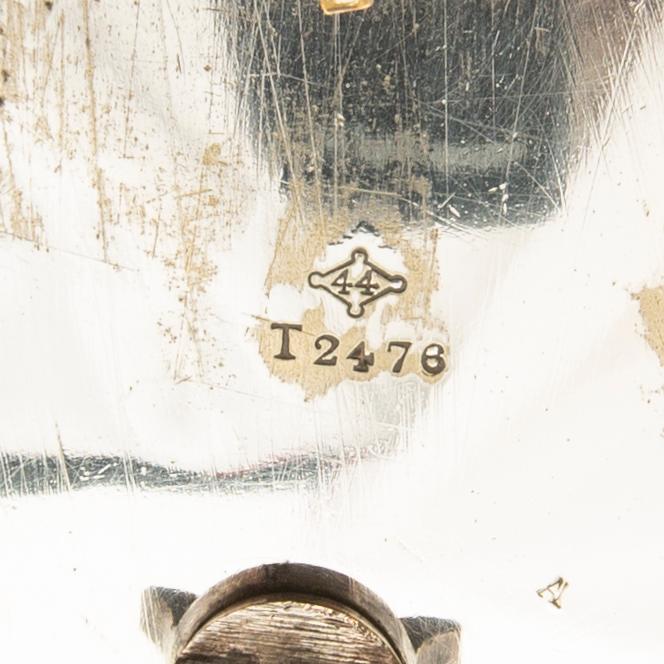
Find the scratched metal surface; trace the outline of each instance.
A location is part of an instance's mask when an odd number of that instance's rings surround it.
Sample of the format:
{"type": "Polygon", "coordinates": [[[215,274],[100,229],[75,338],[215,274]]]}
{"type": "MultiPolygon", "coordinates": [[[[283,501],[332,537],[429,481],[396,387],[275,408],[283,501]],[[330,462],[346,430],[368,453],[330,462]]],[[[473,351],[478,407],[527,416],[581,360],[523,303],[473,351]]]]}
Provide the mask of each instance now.
{"type": "Polygon", "coordinates": [[[200,592],[229,574],[255,564],[289,559],[329,566],[355,577],[381,595],[399,615],[430,615],[457,620],[463,629],[463,662],[662,662],[664,648],[659,591],[664,581],[664,198],[660,174],[664,156],[664,43],[660,0],[377,0],[368,11],[329,18],[314,0],[187,1],[183,0],[3,0],[1,4],[0,272],[0,648],[6,661],[161,661],[138,628],[139,594],[151,583],[200,592]],[[408,290],[371,304],[365,321],[348,321],[339,302],[307,286],[307,275],[334,267],[361,244],[385,273],[407,275],[408,290]],[[445,372],[436,373],[412,352],[398,372],[385,345],[395,341],[444,348],[445,372]],[[322,351],[311,343],[324,333],[340,348],[335,365],[313,364],[322,351]],[[282,339],[272,323],[303,325],[291,331],[294,360],[275,359],[282,339]],[[569,584],[557,608],[536,592],[561,576],[569,584]],[[363,339],[375,354],[373,366],[354,360],[345,357],[363,339]]]}

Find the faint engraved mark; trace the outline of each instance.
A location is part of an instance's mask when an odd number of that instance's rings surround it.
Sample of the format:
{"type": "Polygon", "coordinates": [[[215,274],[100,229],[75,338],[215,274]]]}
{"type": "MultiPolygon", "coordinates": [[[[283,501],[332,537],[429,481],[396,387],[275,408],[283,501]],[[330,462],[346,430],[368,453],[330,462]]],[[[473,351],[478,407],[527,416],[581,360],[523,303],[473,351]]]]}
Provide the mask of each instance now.
{"type": "Polygon", "coordinates": [[[538,596],[544,599],[559,609],[562,608],[560,602],[562,595],[568,586],[568,582],[563,579],[563,577],[559,577],[557,580],[545,587],[537,591],[538,596]]]}

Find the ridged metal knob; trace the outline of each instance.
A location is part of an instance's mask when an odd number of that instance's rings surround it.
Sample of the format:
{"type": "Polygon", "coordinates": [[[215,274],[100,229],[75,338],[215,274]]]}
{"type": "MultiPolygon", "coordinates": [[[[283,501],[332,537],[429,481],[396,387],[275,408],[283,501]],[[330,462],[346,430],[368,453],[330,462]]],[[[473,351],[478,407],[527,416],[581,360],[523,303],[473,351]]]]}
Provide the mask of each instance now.
{"type": "Polygon", "coordinates": [[[328,569],[306,565],[285,563],[249,569],[223,581],[198,598],[189,593],[161,588],[150,588],[144,592],[142,619],[144,629],[150,638],[160,646],[170,664],[191,664],[198,662],[249,664],[315,663],[324,664],[458,664],[459,627],[451,621],[422,617],[399,620],[375,594],[351,578],[328,569]]]}

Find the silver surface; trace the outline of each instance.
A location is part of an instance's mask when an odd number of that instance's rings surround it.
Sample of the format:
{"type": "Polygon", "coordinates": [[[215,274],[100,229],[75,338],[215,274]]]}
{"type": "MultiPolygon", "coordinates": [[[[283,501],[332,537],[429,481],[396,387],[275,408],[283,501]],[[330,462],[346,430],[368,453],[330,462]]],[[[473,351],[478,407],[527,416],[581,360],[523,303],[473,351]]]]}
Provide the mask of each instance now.
{"type": "Polygon", "coordinates": [[[293,560],[331,567],[360,580],[387,601],[397,615],[432,615],[461,623],[463,663],[662,662],[664,647],[659,590],[664,580],[664,289],[664,121],[664,43],[661,1],[378,0],[367,12],[325,17],[314,0],[36,2],[5,0],[0,5],[2,76],[0,125],[0,659],[27,662],[159,662],[160,654],[139,631],[140,592],[152,584],[201,592],[229,574],[260,563],[293,560]],[[408,297],[386,296],[358,324],[345,318],[342,305],[307,287],[307,274],[332,268],[361,245],[385,271],[408,276],[408,297]],[[378,358],[366,377],[355,374],[342,354],[332,374],[299,358],[286,366],[275,361],[273,321],[303,322],[308,339],[330,332],[348,344],[365,337],[378,358]],[[383,344],[402,337],[445,346],[447,369],[441,377],[390,372],[383,344]],[[557,608],[536,592],[561,577],[569,583],[557,608]]]}

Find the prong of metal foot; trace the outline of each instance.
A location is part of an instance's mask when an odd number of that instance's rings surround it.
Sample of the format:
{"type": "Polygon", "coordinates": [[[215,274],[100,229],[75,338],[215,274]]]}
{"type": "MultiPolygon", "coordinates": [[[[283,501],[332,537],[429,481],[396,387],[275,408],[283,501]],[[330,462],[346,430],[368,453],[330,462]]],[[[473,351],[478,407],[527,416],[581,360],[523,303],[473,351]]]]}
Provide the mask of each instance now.
{"type": "Polygon", "coordinates": [[[416,654],[416,664],[458,664],[459,660],[460,634],[460,626],[452,621],[429,617],[412,617],[401,620],[408,634],[416,654]]]}
{"type": "Polygon", "coordinates": [[[179,590],[159,587],[150,587],[143,592],[141,610],[141,627],[150,640],[158,646],[165,655],[169,656],[173,648],[177,627],[182,617],[197,597],[195,594],[179,590]]]}

